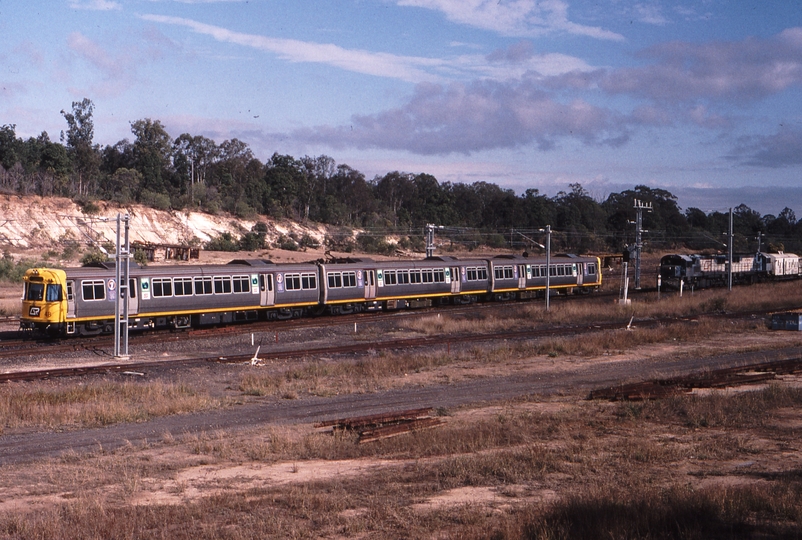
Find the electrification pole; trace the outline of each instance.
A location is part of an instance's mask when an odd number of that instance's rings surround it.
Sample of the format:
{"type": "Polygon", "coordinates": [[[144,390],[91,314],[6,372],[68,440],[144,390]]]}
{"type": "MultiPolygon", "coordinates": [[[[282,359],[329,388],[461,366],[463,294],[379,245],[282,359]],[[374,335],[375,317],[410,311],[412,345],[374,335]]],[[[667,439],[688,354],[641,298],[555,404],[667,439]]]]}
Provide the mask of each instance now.
{"type": "Polygon", "coordinates": [[[733,254],[733,211],[731,207],[729,210],[729,221],[728,244],[728,291],[732,291],[732,276],[733,254]]]}
{"type": "Polygon", "coordinates": [[[425,227],[426,249],[426,258],[433,257],[435,248],[434,243],[435,233],[435,229],[443,229],[443,226],[437,226],[433,224],[427,224],[425,227]]]}
{"type": "Polygon", "coordinates": [[[636,249],[635,272],[635,288],[640,289],[641,262],[642,242],[642,232],[649,232],[642,229],[642,214],[644,210],[648,211],[652,211],[652,203],[648,203],[635,199],[634,203],[634,207],[636,211],[636,249]]]}
{"type": "Polygon", "coordinates": [[[434,252],[434,232],[435,224],[427,224],[425,228],[426,238],[426,257],[428,258],[433,256],[434,252]]]}
{"type": "Polygon", "coordinates": [[[546,311],[550,311],[550,267],[551,235],[551,228],[549,224],[543,229],[539,229],[539,232],[546,232],[546,243],[545,247],[546,255],[546,280],[545,301],[546,311]]]}
{"type": "Polygon", "coordinates": [[[118,212],[117,221],[116,242],[115,273],[117,292],[115,299],[115,323],[114,346],[114,357],[120,359],[128,359],[129,298],[130,294],[129,287],[130,248],[129,237],[129,223],[130,219],[128,214],[123,215],[118,212]],[[121,241],[121,224],[124,229],[123,233],[124,245],[121,241]],[[121,351],[121,339],[123,347],[121,351]]]}

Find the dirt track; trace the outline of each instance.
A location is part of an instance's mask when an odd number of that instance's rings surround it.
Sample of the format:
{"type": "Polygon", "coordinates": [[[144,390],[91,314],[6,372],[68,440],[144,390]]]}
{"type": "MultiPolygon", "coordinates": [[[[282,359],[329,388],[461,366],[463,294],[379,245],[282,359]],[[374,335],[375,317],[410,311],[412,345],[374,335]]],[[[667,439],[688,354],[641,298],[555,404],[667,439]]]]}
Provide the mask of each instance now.
{"type": "Polygon", "coordinates": [[[802,347],[792,347],[775,351],[734,354],[697,359],[682,357],[654,360],[640,358],[634,359],[585,362],[568,367],[546,361],[537,369],[518,375],[474,379],[448,384],[422,387],[416,386],[369,394],[353,394],[327,398],[309,397],[293,400],[267,400],[215,411],[158,418],[145,423],[123,424],[105,428],[66,432],[43,432],[0,436],[0,466],[54,457],[69,451],[79,453],[101,449],[108,451],[130,444],[138,446],[185,434],[254,428],[275,424],[306,424],[328,419],[367,415],[421,407],[450,408],[496,401],[512,400],[532,395],[568,395],[583,397],[592,389],[615,384],[624,381],[641,380],[663,374],[685,374],[703,370],[802,356],[802,347]]]}

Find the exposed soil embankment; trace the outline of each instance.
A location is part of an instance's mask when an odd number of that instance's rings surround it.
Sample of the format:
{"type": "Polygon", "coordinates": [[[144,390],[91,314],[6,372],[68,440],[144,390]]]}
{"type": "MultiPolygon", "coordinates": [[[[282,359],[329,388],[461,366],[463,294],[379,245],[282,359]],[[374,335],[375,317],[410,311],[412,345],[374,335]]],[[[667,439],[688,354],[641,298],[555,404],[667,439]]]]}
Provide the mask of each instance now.
{"type": "MultiPolygon", "coordinates": [[[[77,242],[84,245],[93,242],[103,243],[116,241],[116,220],[118,213],[130,214],[130,241],[159,244],[187,244],[193,242],[205,242],[224,233],[230,233],[236,238],[252,229],[258,220],[243,220],[227,215],[212,215],[199,212],[173,211],[163,211],[139,205],[122,206],[104,202],[95,203],[100,211],[88,213],[70,199],[54,197],[45,198],[36,196],[0,195],[0,244],[13,250],[47,250],[77,242]]],[[[305,226],[291,222],[266,220],[260,217],[267,227],[266,241],[273,243],[282,235],[308,235],[321,243],[327,233],[321,225],[305,226]]]]}

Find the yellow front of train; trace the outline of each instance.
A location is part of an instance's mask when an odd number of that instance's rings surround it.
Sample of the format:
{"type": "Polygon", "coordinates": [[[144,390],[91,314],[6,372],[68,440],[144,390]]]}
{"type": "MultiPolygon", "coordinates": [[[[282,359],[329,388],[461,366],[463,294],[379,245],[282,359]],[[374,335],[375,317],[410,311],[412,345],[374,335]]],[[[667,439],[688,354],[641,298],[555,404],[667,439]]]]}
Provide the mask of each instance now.
{"type": "Polygon", "coordinates": [[[65,329],[67,312],[66,285],[66,274],[64,270],[44,268],[34,268],[26,271],[23,280],[24,285],[20,323],[20,329],[26,331],[34,331],[49,334],[62,334],[65,329]]]}

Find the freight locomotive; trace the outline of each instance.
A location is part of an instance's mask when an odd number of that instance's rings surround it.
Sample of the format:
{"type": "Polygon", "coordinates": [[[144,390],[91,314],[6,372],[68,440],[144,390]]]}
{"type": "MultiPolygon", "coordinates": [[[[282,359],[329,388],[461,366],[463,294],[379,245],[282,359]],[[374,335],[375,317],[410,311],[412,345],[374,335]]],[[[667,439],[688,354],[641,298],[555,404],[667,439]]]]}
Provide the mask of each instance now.
{"type": "MultiPolygon", "coordinates": [[[[223,265],[182,265],[141,267],[131,261],[128,286],[120,288],[116,282],[114,262],[67,269],[35,268],[25,272],[20,329],[55,335],[90,335],[114,332],[116,294],[128,294],[128,323],[131,330],[163,328],[186,328],[246,321],[285,319],[325,313],[342,314],[373,310],[389,310],[449,304],[467,304],[480,301],[501,301],[534,298],[546,294],[546,257],[500,255],[492,258],[460,259],[445,256],[413,261],[374,261],[368,258],[353,258],[324,262],[302,263],[275,263],[265,260],[235,260],[223,265]]],[[[554,255],[548,268],[550,288],[558,292],[588,292],[601,287],[600,258],[569,255],[554,255]]]]}
{"type": "MultiPolygon", "coordinates": [[[[695,254],[689,255],[671,254],[661,258],[659,273],[662,283],[668,287],[679,288],[681,283],[684,287],[704,288],[728,285],[727,255],[709,255],[695,254]]],[[[734,255],[732,265],[732,278],[734,284],[749,284],[765,281],[776,281],[802,278],[802,266],[798,255],[787,253],[759,253],[753,254],[734,255]]]]}

